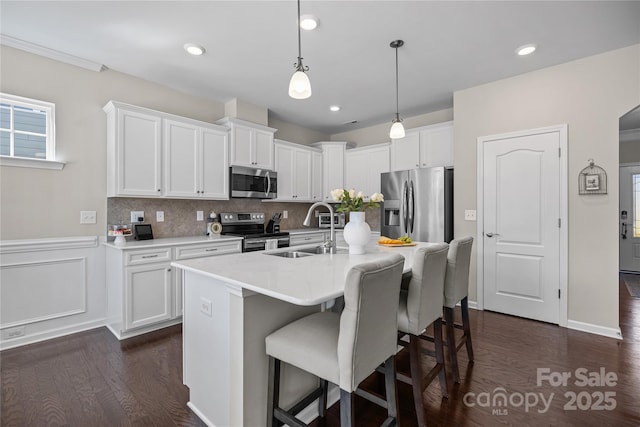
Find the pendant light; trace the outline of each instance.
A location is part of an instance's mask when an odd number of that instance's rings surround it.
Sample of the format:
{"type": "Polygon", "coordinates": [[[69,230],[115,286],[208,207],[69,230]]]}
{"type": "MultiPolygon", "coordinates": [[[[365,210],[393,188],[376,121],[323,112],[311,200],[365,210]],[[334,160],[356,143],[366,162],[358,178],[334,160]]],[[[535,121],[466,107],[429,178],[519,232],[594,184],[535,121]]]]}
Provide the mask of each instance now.
{"type": "Polygon", "coordinates": [[[405,132],[404,128],[402,124],[402,120],[399,115],[398,100],[398,48],[404,45],[403,40],[395,40],[390,43],[390,47],[395,49],[396,59],[396,116],[393,120],[389,135],[391,139],[396,139],[405,137],[405,132]]]}
{"type": "Polygon", "coordinates": [[[297,28],[298,30],[298,45],[299,49],[298,56],[298,62],[293,64],[296,70],[291,78],[289,86],[289,96],[295,99],[305,99],[310,97],[312,93],[309,79],[305,72],[308,71],[309,67],[303,65],[301,53],[301,38],[300,15],[300,0],[297,0],[298,14],[297,28]]]}

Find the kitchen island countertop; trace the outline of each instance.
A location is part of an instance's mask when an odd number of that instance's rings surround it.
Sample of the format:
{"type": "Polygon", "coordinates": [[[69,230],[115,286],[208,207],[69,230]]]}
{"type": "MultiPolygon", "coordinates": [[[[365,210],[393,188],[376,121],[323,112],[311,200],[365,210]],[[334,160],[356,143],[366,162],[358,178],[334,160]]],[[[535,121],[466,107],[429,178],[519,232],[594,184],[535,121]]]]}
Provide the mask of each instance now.
{"type": "MultiPolygon", "coordinates": [[[[397,247],[385,247],[372,243],[367,248],[367,253],[360,255],[349,255],[347,248],[340,248],[339,253],[327,255],[314,255],[297,258],[286,258],[269,254],[294,250],[289,248],[262,252],[252,252],[215,257],[172,262],[173,266],[224,282],[228,285],[262,294],[297,305],[308,306],[316,305],[330,300],[342,295],[344,283],[348,270],[356,264],[381,259],[395,253],[403,255],[405,259],[404,272],[410,271],[414,254],[417,248],[431,245],[431,243],[419,243],[415,246],[397,247]]],[[[295,250],[306,248],[304,246],[298,246],[295,250]]]]}

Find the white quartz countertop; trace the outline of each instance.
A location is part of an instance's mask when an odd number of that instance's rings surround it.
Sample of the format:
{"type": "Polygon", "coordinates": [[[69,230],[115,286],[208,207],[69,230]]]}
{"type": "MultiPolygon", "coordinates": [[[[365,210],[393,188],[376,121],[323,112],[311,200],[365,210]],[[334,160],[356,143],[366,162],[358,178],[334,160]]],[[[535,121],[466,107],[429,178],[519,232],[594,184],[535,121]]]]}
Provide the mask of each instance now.
{"type": "MultiPolygon", "coordinates": [[[[213,278],[232,285],[295,304],[308,306],[322,303],[342,295],[347,272],[354,265],[383,258],[395,253],[403,255],[405,259],[404,272],[410,271],[413,261],[413,255],[418,248],[431,245],[431,243],[419,243],[415,246],[397,247],[382,247],[374,242],[367,247],[367,252],[362,255],[349,255],[344,248],[338,254],[316,255],[298,258],[287,258],[270,255],[268,253],[287,252],[291,248],[260,252],[251,252],[173,262],[172,266],[213,278]]],[[[294,249],[301,249],[305,246],[299,246],[294,249]]]]}
{"type": "Polygon", "coordinates": [[[163,238],[137,241],[137,240],[128,240],[125,245],[116,245],[112,242],[105,242],[103,245],[122,250],[137,249],[143,249],[161,247],[172,246],[186,244],[211,243],[225,241],[241,240],[241,237],[220,235],[206,236],[201,236],[180,237],[170,238],[163,238]]]}

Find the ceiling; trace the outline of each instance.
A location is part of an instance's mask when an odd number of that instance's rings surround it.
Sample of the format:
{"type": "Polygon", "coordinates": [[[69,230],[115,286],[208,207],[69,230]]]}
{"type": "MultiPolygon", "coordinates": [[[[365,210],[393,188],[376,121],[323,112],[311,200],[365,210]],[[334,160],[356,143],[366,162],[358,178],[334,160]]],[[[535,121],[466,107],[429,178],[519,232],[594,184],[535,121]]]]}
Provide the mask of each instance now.
{"type": "Polygon", "coordinates": [[[315,14],[321,21],[316,31],[302,31],[302,52],[314,93],[308,100],[294,100],[287,96],[288,83],[297,57],[296,1],[17,1],[1,0],[0,5],[0,28],[3,35],[96,62],[112,69],[166,85],[188,93],[222,102],[235,98],[269,108],[271,116],[328,134],[391,121],[395,112],[395,52],[388,44],[396,38],[406,42],[399,50],[399,115],[407,117],[452,107],[455,91],[634,44],[640,42],[640,2],[579,1],[496,1],[301,1],[301,14],[315,14]],[[514,52],[517,46],[536,42],[539,50],[527,57],[517,57],[514,52]],[[182,49],[185,42],[205,46],[206,54],[199,57],[190,56],[182,49]],[[332,114],[328,107],[334,104],[341,105],[341,111],[332,114]]]}

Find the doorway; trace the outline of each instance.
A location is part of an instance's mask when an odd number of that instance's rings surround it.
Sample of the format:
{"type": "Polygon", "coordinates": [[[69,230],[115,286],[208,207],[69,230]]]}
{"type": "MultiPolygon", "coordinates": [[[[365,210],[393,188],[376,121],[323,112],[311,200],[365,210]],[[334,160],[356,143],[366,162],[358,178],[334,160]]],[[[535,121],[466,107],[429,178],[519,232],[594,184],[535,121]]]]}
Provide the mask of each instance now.
{"type": "Polygon", "coordinates": [[[478,221],[477,225],[478,279],[477,299],[479,308],[567,326],[567,155],[567,126],[561,125],[552,127],[515,132],[478,138],[478,221]]]}
{"type": "Polygon", "coordinates": [[[620,160],[619,189],[619,271],[640,274],[640,105],[623,116],[619,120],[620,160]]]}

